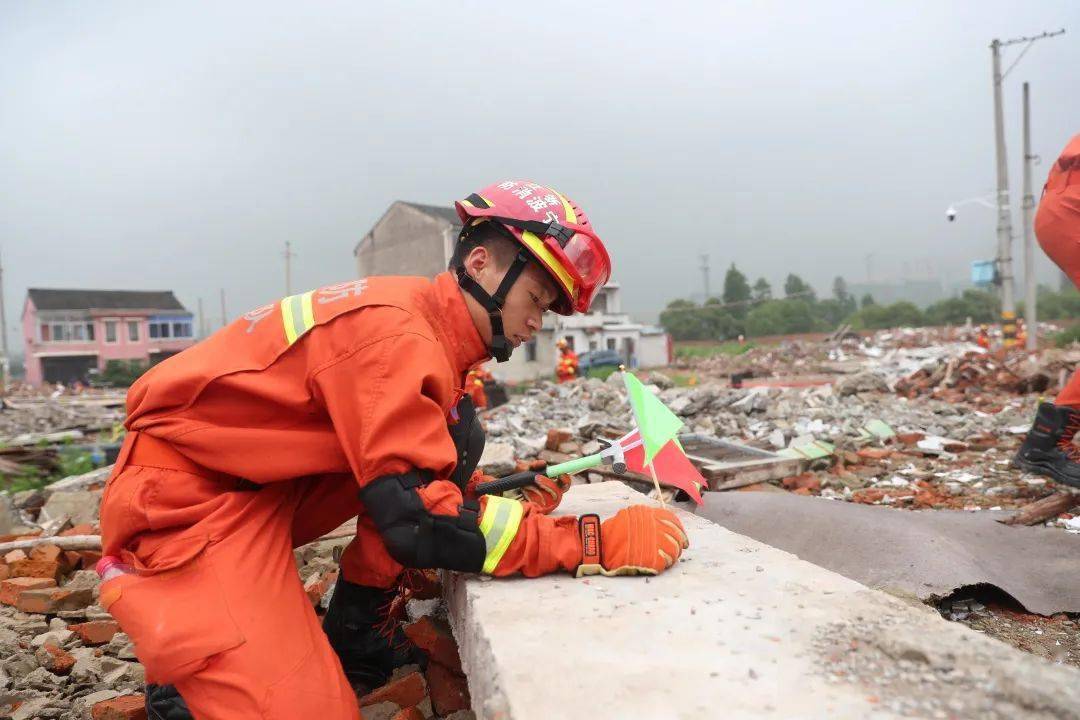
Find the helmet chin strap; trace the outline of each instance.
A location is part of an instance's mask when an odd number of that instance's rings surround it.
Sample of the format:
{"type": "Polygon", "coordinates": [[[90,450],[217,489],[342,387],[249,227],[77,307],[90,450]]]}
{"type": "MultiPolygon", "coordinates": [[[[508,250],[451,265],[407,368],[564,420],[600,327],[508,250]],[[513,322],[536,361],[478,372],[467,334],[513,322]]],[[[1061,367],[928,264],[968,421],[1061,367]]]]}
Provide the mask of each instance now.
{"type": "Polygon", "coordinates": [[[475,279],[468,275],[464,266],[457,267],[457,277],[459,286],[481,304],[488,313],[492,334],[492,339],[489,349],[492,356],[500,363],[508,361],[514,347],[505,336],[501,312],[509,291],[529,262],[529,254],[522,247],[506,272],[495,293],[490,295],[475,279]]]}

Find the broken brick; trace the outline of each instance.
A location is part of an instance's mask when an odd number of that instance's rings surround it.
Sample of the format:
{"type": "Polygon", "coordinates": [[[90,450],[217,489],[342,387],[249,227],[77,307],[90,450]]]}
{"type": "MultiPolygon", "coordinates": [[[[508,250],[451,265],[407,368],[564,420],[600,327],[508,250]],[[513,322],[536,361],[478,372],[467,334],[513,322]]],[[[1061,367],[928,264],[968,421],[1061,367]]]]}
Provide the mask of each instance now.
{"type": "Polygon", "coordinates": [[[93,603],[93,592],[90,588],[76,589],[69,589],[55,587],[43,589],[23,591],[19,596],[15,607],[22,612],[42,614],[54,614],[61,611],[81,610],[93,603]]]}
{"type": "Polygon", "coordinates": [[[55,562],[59,563],[63,552],[57,545],[50,543],[46,543],[35,547],[29,552],[29,559],[47,562],[55,562]]]}
{"type": "Polygon", "coordinates": [[[61,571],[60,562],[52,561],[30,559],[26,559],[9,564],[10,575],[14,578],[24,577],[37,578],[49,578],[58,581],[61,576],[61,571]]]}
{"type": "Polygon", "coordinates": [[[99,560],[100,561],[102,557],[102,552],[89,550],[87,551],[76,551],[82,560],[82,568],[94,568],[99,560]]]}
{"type": "Polygon", "coordinates": [[[96,703],[91,710],[91,720],[147,720],[147,713],[145,707],[145,695],[128,695],[96,703]]]}
{"type": "Polygon", "coordinates": [[[67,628],[77,634],[86,645],[100,645],[109,642],[112,638],[120,629],[117,622],[109,620],[98,620],[79,624],[71,625],[67,628]]]}
{"type": "Polygon", "coordinates": [[[571,441],[572,433],[570,430],[563,428],[553,428],[548,431],[546,442],[546,449],[552,451],[558,451],[561,444],[571,441]]]}
{"type": "Polygon", "coordinates": [[[15,606],[21,593],[27,590],[35,590],[53,587],[57,585],[56,581],[52,579],[27,577],[17,577],[4,580],[0,583],[0,603],[8,605],[15,606]]]}
{"type": "Polygon", "coordinates": [[[412,707],[422,702],[427,693],[427,684],[423,676],[418,672],[412,672],[396,680],[391,681],[359,699],[359,705],[364,706],[384,702],[391,702],[403,708],[412,707]]]}
{"type": "Polygon", "coordinates": [[[460,659],[456,642],[448,625],[434,622],[429,616],[425,616],[412,623],[404,626],[404,631],[411,641],[428,655],[431,660],[442,665],[456,673],[462,673],[460,659]]]}
{"type": "Polygon", "coordinates": [[[312,605],[318,607],[327,591],[333,586],[337,579],[338,573],[338,569],[331,569],[317,575],[311,579],[305,584],[304,589],[312,605]]]}
{"type": "Polygon", "coordinates": [[[28,557],[24,551],[20,549],[16,549],[8,552],[4,556],[4,563],[11,564],[25,560],[28,557]]]}
{"type": "Polygon", "coordinates": [[[802,474],[788,477],[783,479],[782,483],[785,488],[796,492],[803,491],[798,494],[810,494],[821,490],[821,481],[814,473],[804,473],[802,474]]]}
{"type": "Polygon", "coordinates": [[[72,669],[75,663],[75,659],[71,654],[51,643],[47,643],[36,650],[35,656],[40,666],[52,673],[58,675],[67,675],[72,669]]]}
{"type": "Polygon", "coordinates": [[[459,710],[469,709],[471,704],[467,682],[463,676],[456,674],[439,664],[434,662],[429,664],[426,673],[431,699],[435,712],[441,716],[448,715],[459,710]]]}
{"type": "Polygon", "coordinates": [[[425,720],[425,716],[423,714],[416,706],[405,708],[401,710],[390,719],[392,720],[425,720]]]}
{"type": "Polygon", "coordinates": [[[58,534],[59,536],[63,536],[94,535],[98,533],[97,529],[93,524],[87,523],[81,523],[83,524],[76,525],[58,534]]]}
{"type": "Polygon", "coordinates": [[[914,445],[921,440],[925,439],[925,434],[920,432],[910,432],[906,433],[899,433],[896,437],[897,442],[906,445],[914,445]]]}
{"type": "Polygon", "coordinates": [[[78,569],[82,566],[82,558],[77,551],[64,551],[62,557],[61,564],[64,569],[69,572],[78,569]]]}

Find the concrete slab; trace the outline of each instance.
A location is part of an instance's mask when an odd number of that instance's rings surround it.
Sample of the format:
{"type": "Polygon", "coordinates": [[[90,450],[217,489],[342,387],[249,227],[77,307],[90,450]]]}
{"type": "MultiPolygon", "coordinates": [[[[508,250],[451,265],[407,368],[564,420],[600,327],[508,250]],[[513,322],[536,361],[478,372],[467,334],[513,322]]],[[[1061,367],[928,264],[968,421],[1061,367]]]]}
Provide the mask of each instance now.
{"type": "Polygon", "coordinates": [[[1005,591],[1031,612],[1048,615],[1060,612],[1080,613],[1080,536],[1042,527],[1009,527],[996,521],[1008,513],[945,511],[914,511],[836,501],[784,493],[710,493],[698,514],[731,530],[792,553],[866,585],[925,600],[944,597],[963,587],[989,583],[1005,591]]]}
{"type": "MultiPolygon", "coordinates": [[[[450,613],[478,717],[505,720],[564,718],[808,718],[977,717],[981,719],[1080,717],[1080,671],[1050,664],[942,619],[931,609],[906,603],[688,513],[678,511],[693,544],[677,567],[657,578],[574,578],[564,575],[535,579],[499,580],[452,574],[446,584],[450,613]]],[[[574,486],[560,510],[571,515],[595,511],[606,518],[623,506],[648,500],[618,482],[574,486]]]]}

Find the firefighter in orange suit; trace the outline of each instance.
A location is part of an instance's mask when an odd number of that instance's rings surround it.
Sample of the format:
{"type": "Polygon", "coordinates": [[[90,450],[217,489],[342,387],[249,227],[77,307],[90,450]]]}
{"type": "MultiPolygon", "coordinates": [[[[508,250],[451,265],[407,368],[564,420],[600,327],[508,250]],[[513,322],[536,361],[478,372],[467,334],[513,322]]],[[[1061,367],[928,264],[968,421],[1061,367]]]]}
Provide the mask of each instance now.
{"type": "Polygon", "coordinates": [[[557,382],[562,383],[567,382],[578,377],[579,369],[579,360],[578,356],[570,347],[565,339],[559,339],[556,344],[560,354],[556,368],[557,382]]]}
{"type": "Polygon", "coordinates": [[[466,380],[465,387],[471,398],[473,406],[478,410],[486,409],[488,406],[488,400],[485,389],[485,382],[492,380],[492,374],[480,366],[469,371],[466,380]]]}
{"type": "MultiPolygon", "coordinates": [[[[548,516],[552,506],[471,493],[483,436],[462,388],[468,370],[492,356],[500,362],[540,330],[543,312],[583,313],[611,273],[607,252],[580,208],[550,187],[510,180],[487,188],[455,204],[463,225],[450,270],[434,278],[376,277],[324,287],[255,309],[208,339],[152,368],[129,390],[126,440],[104,494],[101,519],[104,555],[127,570],[100,585],[100,600],[131,638],[151,684],[175,697],[177,690],[194,718],[307,718],[355,720],[360,717],[353,685],[370,688],[408,657],[372,630],[379,607],[392,593],[405,569],[439,568],[498,576],[537,576],[562,570],[576,574],[656,574],[675,564],[688,541],[675,515],[645,505],[627,508],[601,524],[595,516],[548,516]],[[346,550],[323,628],[303,590],[292,551],[355,517],[358,533],[346,550]]],[[[540,487],[565,487],[538,477],[540,487]]]]}

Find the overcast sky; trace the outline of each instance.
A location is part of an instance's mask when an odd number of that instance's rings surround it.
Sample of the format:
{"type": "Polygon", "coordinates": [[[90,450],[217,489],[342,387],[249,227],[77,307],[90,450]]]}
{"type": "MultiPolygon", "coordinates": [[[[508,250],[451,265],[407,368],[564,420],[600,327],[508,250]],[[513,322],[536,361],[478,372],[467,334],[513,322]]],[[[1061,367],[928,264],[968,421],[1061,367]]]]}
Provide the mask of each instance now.
{"type": "MultiPolygon", "coordinates": [[[[933,276],[961,283],[972,260],[995,254],[994,212],[972,205],[951,225],[943,217],[948,203],[994,190],[990,41],[1067,27],[1067,35],[1035,44],[1005,82],[1006,126],[1016,230],[1020,234],[1021,82],[1031,81],[1037,192],[1052,162],[1080,124],[1080,4],[1073,0],[939,2],[467,2],[0,2],[0,233],[11,340],[21,347],[17,326],[27,287],[173,289],[192,312],[201,296],[211,319],[218,317],[218,288],[225,287],[232,317],[284,294],[283,245],[289,239],[295,251],[294,290],[354,277],[353,246],[394,199],[446,204],[500,178],[527,178],[552,185],[582,204],[610,249],[629,310],[645,312],[702,288],[698,254],[709,252],[715,291],[729,262],[775,283],[794,270],[826,294],[835,275],[863,282],[869,266],[875,280],[933,276]]],[[[1054,278],[1044,258],[1043,278],[1054,278]]]]}

